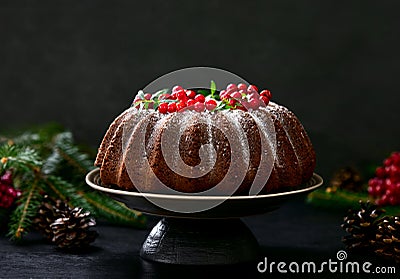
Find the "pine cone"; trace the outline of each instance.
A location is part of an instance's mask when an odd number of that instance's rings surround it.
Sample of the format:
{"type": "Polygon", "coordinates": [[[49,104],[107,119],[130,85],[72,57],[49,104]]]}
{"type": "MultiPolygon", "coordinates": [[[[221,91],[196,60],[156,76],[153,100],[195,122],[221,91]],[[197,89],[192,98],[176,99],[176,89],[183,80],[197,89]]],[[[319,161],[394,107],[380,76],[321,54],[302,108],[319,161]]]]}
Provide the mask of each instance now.
{"type": "Polygon", "coordinates": [[[374,243],[375,250],[374,251],[377,255],[388,259],[392,259],[399,263],[400,263],[400,217],[396,216],[389,216],[384,218],[384,219],[379,226],[376,235],[376,239],[374,243]]]}
{"type": "Polygon", "coordinates": [[[62,212],[62,216],[54,221],[50,226],[53,232],[54,236],[52,240],[59,248],[66,249],[76,249],[85,247],[95,240],[98,235],[97,231],[89,231],[90,228],[96,225],[95,220],[89,217],[90,212],[82,212],[84,209],[77,207],[73,209],[69,209],[62,212]]]}
{"type": "Polygon", "coordinates": [[[360,173],[356,170],[350,167],[347,167],[340,169],[334,174],[332,179],[331,180],[331,184],[333,189],[343,189],[355,192],[357,192],[361,190],[363,186],[363,181],[360,173]]]}
{"type": "Polygon", "coordinates": [[[379,208],[377,205],[373,204],[369,201],[365,203],[360,200],[361,210],[354,210],[350,209],[348,215],[344,219],[344,223],[342,224],[342,228],[351,235],[344,236],[343,240],[348,250],[357,250],[370,249],[372,244],[375,240],[375,236],[379,225],[381,220],[379,218],[385,210],[379,208]]]}
{"type": "Polygon", "coordinates": [[[50,226],[55,220],[61,217],[61,212],[62,212],[70,208],[65,201],[64,203],[62,200],[55,200],[47,195],[45,195],[43,200],[39,208],[37,215],[33,221],[35,228],[45,236],[47,240],[51,241],[54,236],[53,231],[50,226]]]}

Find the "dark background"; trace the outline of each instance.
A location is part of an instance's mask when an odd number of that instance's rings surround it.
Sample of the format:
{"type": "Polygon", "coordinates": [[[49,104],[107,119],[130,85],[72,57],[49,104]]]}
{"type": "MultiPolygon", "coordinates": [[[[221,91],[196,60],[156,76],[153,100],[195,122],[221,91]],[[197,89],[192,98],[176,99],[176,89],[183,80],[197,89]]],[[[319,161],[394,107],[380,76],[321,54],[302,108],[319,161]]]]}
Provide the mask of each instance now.
{"type": "Polygon", "coordinates": [[[131,103],[134,93],[154,79],[170,71],[190,66],[212,66],[230,71],[263,88],[269,88],[273,94],[273,100],[286,106],[295,112],[306,128],[316,148],[318,159],[317,172],[327,176],[338,167],[350,164],[362,167],[371,163],[378,163],[393,150],[399,149],[399,83],[400,63],[399,1],[375,1],[145,1],[0,1],[0,90],[1,104],[0,131],[52,121],[60,122],[74,132],[78,141],[97,147],[110,122],[131,103]]]}

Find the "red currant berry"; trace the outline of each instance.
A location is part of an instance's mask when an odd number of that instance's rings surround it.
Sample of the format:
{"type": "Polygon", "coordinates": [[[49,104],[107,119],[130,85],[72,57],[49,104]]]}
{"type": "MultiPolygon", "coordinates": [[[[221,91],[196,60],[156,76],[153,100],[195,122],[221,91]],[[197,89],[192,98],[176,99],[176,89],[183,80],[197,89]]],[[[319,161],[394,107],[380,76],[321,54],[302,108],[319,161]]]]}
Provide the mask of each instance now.
{"type": "Polygon", "coordinates": [[[389,175],[394,178],[398,176],[399,176],[400,172],[400,167],[399,167],[395,165],[391,165],[390,168],[389,175]]]}
{"type": "Polygon", "coordinates": [[[166,114],[168,111],[168,104],[166,103],[161,103],[158,107],[158,111],[163,114],[166,114]]]}
{"type": "Polygon", "coordinates": [[[393,163],[391,158],[388,158],[384,160],[384,165],[387,166],[391,166],[392,164],[393,163]]]}
{"type": "Polygon", "coordinates": [[[234,107],[236,105],[237,101],[234,99],[230,99],[228,103],[229,103],[230,106],[234,107]]]}
{"type": "Polygon", "coordinates": [[[247,111],[246,107],[245,107],[241,105],[237,105],[236,108],[236,109],[244,111],[247,111]]]}
{"type": "Polygon", "coordinates": [[[379,168],[376,168],[376,176],[380,178],[384,178],[386,174],[385,168],[381,167],[377,167],[379,168]]]}
{"type": "Polygon", "coordinates": [[[176,103],[172,103],[168,104],[168,112],[172,113],[175,112],[176,112],[177,108],[176,103]]]}
{"type": "Polygon", "coordinates": [[[235,91],[229,95],[232,96],[230,97],[237,99],[241,99],[242,95],[242,94],[237,91],[235,91]]]}
{"type": "Polygon", "coordinates": [[[226,89],[228,91],[237,91],[237,86],[234,84],[229,84],[226,89]]]}
{"type": "Polygon", "coordinates": [[[186,94],[188,98],[193,99],[194,99],[196,95],[195,91],[191,90],[186,90],[186,94]]]}
{"type": "Polygon", "coordinates": [[[249,85],[247,89],[248,92],[258,92],[258,88],[254,85],[249,85]]]}
{"type": "Polygon", "coordinates": [[[179,91],[184,90],[181,86],[177,85],[173,87],[172,92],[173,93],[175,93],[179,91]]]}
{"type": "Polygon", "coordinates": [[[147,93],[144,95],[144,99],[149,100],[151,99],[152,95],[153,94],[147,93]]]}
{"type": "Polygon", "coordinates": [[[186,94],[184,90],[180,90],[182,91],[177,91],[176,94],[177,99],[181,101],[184,100],[188,99],[187,98],[186,94]]]}
{"type": "Polygon", "coordinates": [[[133,105],[134,105],[136,109],[139,109],[141,105],[142,101],[141,99],[138,99],[134,101],[133,105]]]}
{"type": "Polygon", "coordinates": [[[176,106],[176,110],[179,111],[186,107],[186,104],[183,102],[179,102],[176,106]]]}
{"type": "Polygon", "coordinates": [[[265,96],[260,96],[259,100],[260,99],[265,105],[268,105],[269,101],[269,99],[265,96]]]}
{"type": "Polygon", "coordinates": [[[268,90],[265,90],[261,91],[260,95],[263,96],[267,97],[269,100],[272,98],[272,95],[270,91],[268,90]]]}
{"type": "Polygon", "coordinates": [[[394,152],[393,154],[392,152],[391,158],[393,162],[393,164],[395,164],[399,166],[400,166],[400,152],[394,152]]]}
{"type": "Polygon", "coordinates": [[[260,104],[259,100],[255,98],[250,98],[252,99],[249,99],[248,103],[249,107],[247,108],[250,108],[254,110],[259,108],[260,104]]]}
{"type": "Polygon", "coordinates": [[[376,192],[374,187],[369,186],[368,189],[368,191],[369,195],[374,196],[376,196],[376,192]]]}
{"type": "Polygon", "coordinates": [[[220,95],[221,100],[223,100],[231,98],[231,95],[229,93],[225,92],[224,94],[220,95]]]}
{"type": "Polygon", "coordinates": [[[246,91],[247,89],[247,85],[242,83],[241,83],[237,85],[237,87],[239,90],[243,90],[246,91]]]}
{"type": "Polygon", "coordinates": [[[216,101],[211,99],[212,100],[207,100],[205,103],[206,109],[210,111],[214,110],[216,108],[217,104],[217,102],[216,101]]]}
{"type": "Polygon", "coordinates": [[[194,110],[198,112],[203,112],[205,108],[205,107],[204,103],[200,102],[197,102],[194,106],[194,110]]]}
{"type": "Polygon", "coordinates": [[[4,184],[11,185],[12,185],[13,181],[12,180],[12,172],[8,170],[1,176],[0,181],[3,182],[4,184]]]}
{"type": "Polygon", "coordinates": [[[205,102],[205,98],[204,95],[200,94],[197,94],[195,97],[195,101],[200,103],[204,103],[205,102]]]}
{"type": "Polygon", "coordinates": [[[368,183],[369,185],[370,186],[375,187],[384,185],[383,184],[383,180],[379,178],[375,177],[375,178],[370,179],[368,183]]]}
{"type": "Polygon", "coordinates": [[[392,185],[392,180],[388,178],[384,180],[384,184],[386,187],[387,188],[391,187],[392,185]]]}
{"type": "Polygon", "coordinates": [[[189,99],[186,104],[187,106],[188,107],[194,106],[193,105],[197,102],[195,100],[191,99],[189,99]]]}
{"type": "Polygon", "coordinates": [[[254,92],[252,93],[250,93],[247,95],[248,99],[259,99],[259,97],[258,93],[254,92]]]}
{"type": "Polygon", "coordinates": [[[6,192],[6,195],[10,196],[14,196],[14,188],[10,187],[6,190],[5,194],[6,192]]]}

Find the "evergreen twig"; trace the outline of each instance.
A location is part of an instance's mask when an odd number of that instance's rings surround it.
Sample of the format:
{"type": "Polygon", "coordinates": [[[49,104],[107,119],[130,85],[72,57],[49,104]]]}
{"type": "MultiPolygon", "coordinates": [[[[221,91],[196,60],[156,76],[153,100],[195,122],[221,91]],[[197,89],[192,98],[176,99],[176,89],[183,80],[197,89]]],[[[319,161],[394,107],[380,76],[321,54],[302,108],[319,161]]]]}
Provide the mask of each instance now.
{"type": "Polygon", "coordinates": [[[22,191],[22,195],[17,201],[17,205],[12,211],[8,225],[8,236],[15,241],[21,240],[32,227],[32,221],[36,214],[45,193],[56,199],[61,199],[68,203],[70,207],[81,207],[88,211],[92,211],[96,217],[104,218],[114,223],[138,227],[143,227],[145,223],[145,217],[139,212],[130,209],[102,193],[94,191],[85,184],[84,177],[93,167],[92,160],[87,154],[82,152],[75,144],[71,133],[61,130],[59,125],[48,125],[41,129],[36,128],[14,137],[0,135],[0,175],[7,169],[12,169],[14,177],[14,187],[22,191]]]}
{"type": "Polygon", "coordinates": [[[86,199],[89,203],[93,205],[95,209],[95,214],[108,220],[112,221],[117,224],[124,225],[132,226],[142,228],[144,227],[146,220],[145,216],[140,212],[128,208],[123,204],[110,198],[103,193],[91,192],[84,192],[86,193],[81,193],[86,199]]]}
{"type": "Polygon", "coordinates": [[[19,201],[20,203],[11,215],[8,234],[11,240],[18,241],[22,239],[23,235],[29,232],[33,218],[37,214],[37,210],[40,204],[39,199],[37,188],[37,180],[32,185],[28,186],[22,197],[19,201]]]}

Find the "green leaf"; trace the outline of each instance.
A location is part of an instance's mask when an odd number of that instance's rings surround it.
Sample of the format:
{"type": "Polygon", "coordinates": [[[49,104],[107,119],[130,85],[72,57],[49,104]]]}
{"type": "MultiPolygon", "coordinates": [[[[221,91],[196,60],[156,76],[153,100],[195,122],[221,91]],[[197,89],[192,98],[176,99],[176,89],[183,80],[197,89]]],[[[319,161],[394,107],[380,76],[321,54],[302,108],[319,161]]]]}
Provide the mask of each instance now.
{"type": "Polygon", "coordinates": [[[195,91],[199,94],[205,95],[203,96],[208,96],[210,93],[210,91],[205,89],[199,89],[195,91]]]}
{"type": "Polygon", "coordinates": [[[144,98],[144,91],[143,90],[139,90],[136,96],[136,98],[139,98],[143,100],[144,98]]]}
{"type": "Polygon", "coordinates": [[[212,98],[214,98],[214,94],[216,91],[216,84],[212,79],[211,82],[210,89],[212,98]]]}
{"type": "Polygon", "coordinates": [[[226,106],[225,102],[221,101],[217,101],[217,108],[216,106],[215,110],[221,110],[226,108],[226,106]]]}

